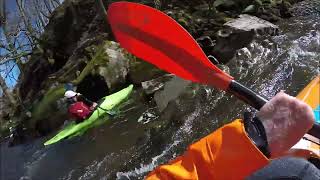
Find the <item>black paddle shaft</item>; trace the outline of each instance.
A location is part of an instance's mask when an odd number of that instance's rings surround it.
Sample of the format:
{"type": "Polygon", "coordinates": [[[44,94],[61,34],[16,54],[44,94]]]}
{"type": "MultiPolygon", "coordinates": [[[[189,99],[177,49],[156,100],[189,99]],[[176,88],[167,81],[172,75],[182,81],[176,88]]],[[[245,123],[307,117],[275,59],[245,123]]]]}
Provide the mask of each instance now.
{"type": "MultiPolygon", "coordinates": [[[[100,105],[101,101],[97,106],[97,108],[99,108],[106,112],[108,114],[112,116],[115,114],[111,113],[111,111],[101,107],[101,105],[100,107],[101,103],[100,105]]],[[[94,102],[90,100],[85,97],[83,98],[87,99],[85,100],[91,103],[95,103],[94,102]]]]}
{"type": "Polygon", "coordinates": [[[269,101],[267,99],[259,95],[250,89],[246,87],[238,82],[234,80],[232,80],[230,84],[227,92],[230,93],[243,101],[249,105],[253,107],[258,110],[260,110],[264,104],[265,104],[269,101]]]}
{"type": "MultiPolygon", "coordinates": [[[[260,110],[264,104],[265,104],[269,101],[267,99],[259,95],[250,89],[246,87],[238,82],[234,80],[232,80],[230,84],[227,92],[230,93],[243,101],[249,105],[253,107],[258,110],[260,110]]],[[[320,125],[315,123],[312,128],[307,133],[315,137],[320,138],[320,125]]]]}

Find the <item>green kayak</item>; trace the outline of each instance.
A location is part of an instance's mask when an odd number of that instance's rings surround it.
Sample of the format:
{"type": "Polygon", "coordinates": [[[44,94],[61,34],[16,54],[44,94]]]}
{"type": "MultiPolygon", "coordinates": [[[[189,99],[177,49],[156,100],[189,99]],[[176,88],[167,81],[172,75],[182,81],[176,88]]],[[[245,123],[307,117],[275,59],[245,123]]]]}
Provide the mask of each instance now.
{"type": "Polygon", "coordinates": [[[47,145],[53,144],[59,141],[68,137],[73,137],[78,135],[82,135],[85,131],[94,126],[101,124],[101,122],[97,121],[98,119],[106,114],[106,110],[110,110],[121,103],[124,100],[129,96],[133,89],[133,85],[129,85],[128,87],[108,96],[104,97],[103,99],[104,99],[102,103],[100,105],[101,108],[97,108],[88,119],[78,124],[73,123],[68,125],[55,136],[49,140],[44,143],[45,147],[47,145]]]}

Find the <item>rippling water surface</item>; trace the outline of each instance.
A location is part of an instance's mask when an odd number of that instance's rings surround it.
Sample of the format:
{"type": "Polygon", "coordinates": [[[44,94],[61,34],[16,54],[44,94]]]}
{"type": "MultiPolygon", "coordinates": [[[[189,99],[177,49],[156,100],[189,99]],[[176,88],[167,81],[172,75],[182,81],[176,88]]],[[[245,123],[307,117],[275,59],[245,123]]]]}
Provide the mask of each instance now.
{"type": "MultiPolygon", "coordinates": [[[[148,138],[145,130],[151,122],[159,120],[164,115],[159,113],[154,105],[150,103],[142,103],[137,99],[138,95],[134,95],[121,109],[121,115],[113,119],[109,123],[93,129],[81,137],[66,141],[45,148],[42,144],[48,137],[26,144],[8,149],[5,142],[0,145],[1,155],[0,179],[65,179],[142,179],[153,168],[181,154],[189,144],[206,135],[223,124],[229,122],[234,118],[239,117],[247,107],[239,101],[209,87],[190,84],[187,91],[193,95],[182,97],[177,102],[179,106],[179,112],[184,112],[174,116],[175,120],[183,119],[183,124],[177,129],[167,130],[165,139],[160,146],[145,143],[148,138]]],[[[294,96],[314,77],[319,74],[320,46],[320,17],[304,18],[287,20],[279,24],[281,31],[280,35],[275,37],[257,37],[247,48],[243,48],[232,61],[228,64],[231,74],[243,84],[270,98],[282,89],[294,96]]]]}

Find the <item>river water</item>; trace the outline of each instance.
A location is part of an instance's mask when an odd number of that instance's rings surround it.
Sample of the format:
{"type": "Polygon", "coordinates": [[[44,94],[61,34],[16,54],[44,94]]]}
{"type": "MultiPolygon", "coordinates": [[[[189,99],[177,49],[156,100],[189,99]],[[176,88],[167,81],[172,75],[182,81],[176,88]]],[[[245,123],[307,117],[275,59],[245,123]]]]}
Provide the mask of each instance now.
{"type": "MultiPolygon", "coordinates": [[[[147,144],[148,134],[146,130],[149,124],[167,116],[158,112],[154,104],[140,101],[137,92],[122,106],[120,115],[112,119],[111,122],[92,129],[82,136],[47,147],[42,145],[51,135],[25,144],[10,148],[7,147],[7,141],[0,144],[0,157],[1,161],[0,172],[0,179],[7,180],[25,179],[42,180],[60,179],[64,180],[73,179],[142,179],[153,168],[181,154],[189,144],[206,135],[223,124],[229,122],[233,119],[239,117],[248,107],[239,101],[223,93],[206,86],[193,84],[191,83],[182,97],[177,102],[179,111],[173,116],[174,120],[181,120],[182,124],[177,128],[170,128],[160,136],[167,137],[159,144],[147,144]]],[[[231,75],[245,85],[270,98],[282,89],[294,96],[314,77],[319,73],[320,45],[320,17],[307,17],[287,20],[278,24],[281,30],[280,35],[273,37],[258,37],[246,48],[241,49],[238,54],[228,65],[231,75]]],[[[169,106],[164,112],[171,111],[169,106]]],[[[168,90],[173,92],[177,89],[168,90]]]]}

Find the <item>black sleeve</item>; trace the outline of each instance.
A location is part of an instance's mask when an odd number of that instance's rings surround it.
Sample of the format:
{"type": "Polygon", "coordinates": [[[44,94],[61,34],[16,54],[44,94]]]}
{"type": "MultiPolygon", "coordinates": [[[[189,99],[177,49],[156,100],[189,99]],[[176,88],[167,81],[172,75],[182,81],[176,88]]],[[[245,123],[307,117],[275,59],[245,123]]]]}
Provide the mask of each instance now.
{"type": "Polygon", "coordinates": [[[76,102],[72,99],[74,98],[69,98],[67,99],[66,100],[68,106],[69,106],[74,103],[76,102]]]}
{"type": "Polygon", "coordinates": [[[264,127],[261,121],[256,117],[252,118],[252,117],[251,113],[247,112],[244,115],[244,125],[246,133],[253,142],[265,156],[269,158],[270,156],[270,152],[269,150],[267,138],[264,127]]]}
{"type": "Polygon", "coordinates": [[[93,102],[89,100],[82,95],[81,94],[77,96],[77,100],[80,101],[84,102],[86,105],[91,106],[93,105],[93,102]]]}
{"type": "Polygon", "coordinates": [[[310,162],[315,165],[319,170],[320,168],[320,159],[315,157],[311,157],[307,160],[310,162]]]}

